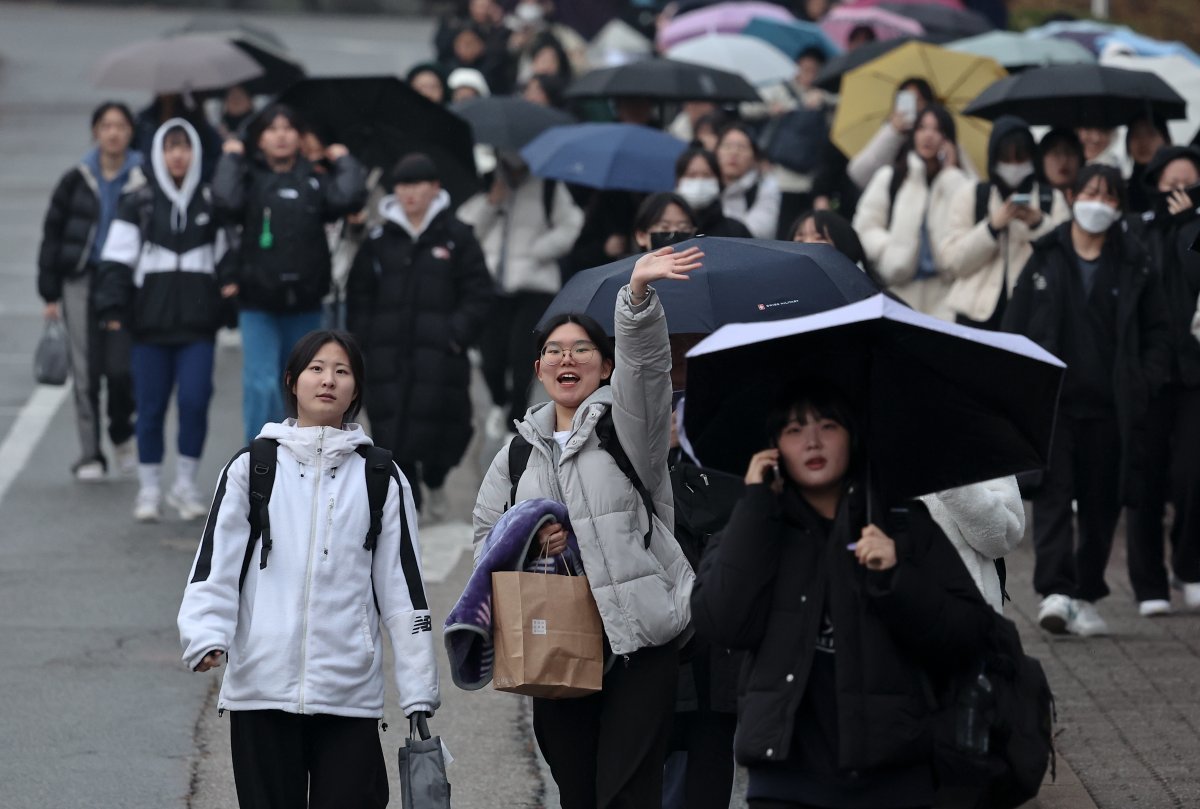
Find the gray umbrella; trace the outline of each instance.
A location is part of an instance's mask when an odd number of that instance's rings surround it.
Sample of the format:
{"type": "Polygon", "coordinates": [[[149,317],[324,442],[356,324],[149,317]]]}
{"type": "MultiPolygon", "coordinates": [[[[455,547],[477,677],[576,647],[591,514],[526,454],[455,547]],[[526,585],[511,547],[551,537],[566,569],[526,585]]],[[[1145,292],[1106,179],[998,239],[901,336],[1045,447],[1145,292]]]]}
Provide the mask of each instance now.
{"type": "Polygon", "coordinates": [[[260,65],[244,51],[222,38],[198,33],[141,41],[109,52],[97,62],[92,78],[94,86],[147,91],[156,94],[174,93],[222,88],[258,77],[263,71],[260,65]]]}

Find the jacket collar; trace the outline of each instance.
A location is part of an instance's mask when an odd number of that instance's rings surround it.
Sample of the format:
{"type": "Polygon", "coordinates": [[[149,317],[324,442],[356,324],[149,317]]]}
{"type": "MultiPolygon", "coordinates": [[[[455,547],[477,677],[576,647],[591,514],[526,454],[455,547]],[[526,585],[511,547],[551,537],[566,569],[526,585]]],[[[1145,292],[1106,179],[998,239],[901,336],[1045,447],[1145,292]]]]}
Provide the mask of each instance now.
{"type": "MultiPolygon", "coordinates": [[[[522,437],[532,445],[547,447],[554,439],[557,423],[553,402],[544,402],[533,405],[527,412],[525,419],[516,426],[522,437]]],[[[583,402],[577,410],[572,421],[572,434],[587,438],[590,434],[595,423],[611,406],[613,401],[611,384],[601,386],[583,402]]],[[[574,453],[569,449],[562,454],[566,457],[574,453]]]]}
{"type": "Polygon", "coordinates": [[[338,466],[360,446],[369,446],[373,443],[358,424],[346,424],[343,429],[324,427],[297,427],[295,419],[289,419],[281,423],[267,423],[258,437],[274,440],[287,449],[299,463],[314,466],[338,466]]]}
{"type": "Polygon", "coordinates": [[[385,220],[398,226],[402,229],[415,241],[428,230],[439,215],[450,207],[450,196],[444,188],[437,195],[430,204],[423,223],[418,227],[411,222],[394,194],[383,197],[379,203],[379,211],[385,220]]]}
{"type": "Polygon", "coordinates": [[[756,168],[752,168],[745,174],[737,180],[725,186],[721,196],[723,198],[744,194],[760,180],[760,173],[756,168]]]}

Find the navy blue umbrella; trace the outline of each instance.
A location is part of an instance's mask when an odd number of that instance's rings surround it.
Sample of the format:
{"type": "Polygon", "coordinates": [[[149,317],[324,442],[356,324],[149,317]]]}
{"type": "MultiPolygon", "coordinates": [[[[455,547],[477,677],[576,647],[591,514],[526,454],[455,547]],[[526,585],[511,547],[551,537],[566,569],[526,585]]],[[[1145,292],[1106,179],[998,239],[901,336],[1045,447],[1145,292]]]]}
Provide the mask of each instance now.
{"type": "Polygon", "coordinates": [[[672,190],[675,185],[674,162],[687,146],[682,141],[649,127],[616,123],[586,123],[549,128],[521,149],[521,155],[534,175],[597,189],[651,192],[672,190]]]}
{"type": "MultiPolygon", "coordinates": [[[[669,331],[673,334],[708,334],[725,324],[778,320],[821,312],[871,297],[879,292],[862,270],[831,246],[777,241],[697,236],[674,246],[680,251],[696,245],[705,253],[702,268],[690,272],[688,281],[666,281],[655,286],[665,308],[669,331]]],[[[609,334],[613,334],[615,301],[618,291],[628,283],[638,256],[634,256],[576,274],[560,291],[543,316],[542,324],[557,313],[584,312],[599,321],[609,334]]]]}

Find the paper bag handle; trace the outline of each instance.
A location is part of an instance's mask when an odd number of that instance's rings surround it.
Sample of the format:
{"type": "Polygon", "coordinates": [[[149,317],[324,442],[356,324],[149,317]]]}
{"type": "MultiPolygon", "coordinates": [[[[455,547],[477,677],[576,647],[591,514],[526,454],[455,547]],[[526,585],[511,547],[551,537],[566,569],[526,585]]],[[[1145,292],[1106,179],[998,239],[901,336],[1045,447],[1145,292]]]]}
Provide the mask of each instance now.
{"type": "Polygon", "coordinates": [[[409,738],[414,739],[419,734],[421,740],[427,740],[432,737],[427,725],[428,714],[423,711],[416,711],[409,717],[410,725],[410,733],[409,738]]]}

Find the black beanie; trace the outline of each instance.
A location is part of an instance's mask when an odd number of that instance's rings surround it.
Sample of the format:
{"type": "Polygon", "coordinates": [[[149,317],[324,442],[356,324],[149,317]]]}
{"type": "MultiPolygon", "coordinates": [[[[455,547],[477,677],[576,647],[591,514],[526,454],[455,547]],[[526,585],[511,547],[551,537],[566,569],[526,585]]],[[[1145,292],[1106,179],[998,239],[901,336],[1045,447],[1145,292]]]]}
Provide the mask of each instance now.
{"type": "Polygon", "coordinates": [[[411,153],[402,158],[393,168],[391,172],[391,185],[403,183],[415,183],[440,180],[440,176],[435,165],[429,156],[423,153],[411,153]]]}

